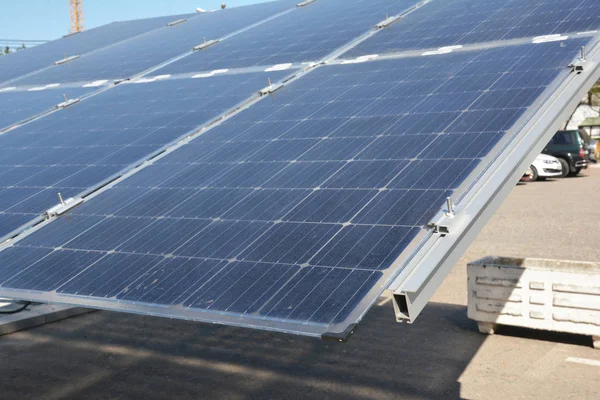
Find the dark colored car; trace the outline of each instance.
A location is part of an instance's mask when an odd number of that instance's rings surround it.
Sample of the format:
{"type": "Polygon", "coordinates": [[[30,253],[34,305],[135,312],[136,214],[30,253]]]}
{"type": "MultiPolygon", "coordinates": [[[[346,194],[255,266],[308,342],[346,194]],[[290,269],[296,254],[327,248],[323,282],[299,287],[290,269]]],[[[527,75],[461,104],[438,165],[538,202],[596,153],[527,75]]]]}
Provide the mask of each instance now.
{"type": "Polygon", "coordinates": [[[588,168],[588,159],[586,151],[587,147],[586,140],[587,134],[578,130],[564,130],[556,133],[543,151],[543,153],[553,156],[559,159],[562,167],[563,177],[569,176],[574,176],[580,173],[582,169],[588,168]]]}

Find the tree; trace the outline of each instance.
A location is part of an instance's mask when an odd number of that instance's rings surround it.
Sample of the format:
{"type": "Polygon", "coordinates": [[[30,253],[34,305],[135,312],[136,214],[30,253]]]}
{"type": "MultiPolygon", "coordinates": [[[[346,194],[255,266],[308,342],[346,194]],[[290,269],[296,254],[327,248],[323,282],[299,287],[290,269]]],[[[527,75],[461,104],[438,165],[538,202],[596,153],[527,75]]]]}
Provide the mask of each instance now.
{"type": "Polygon", "coordinates": [[[600,105],[600,99],[599,101],[600,93],[600,82],[596,84],[588,93],[588,105],[592,106],[599,105],[600,105]]]}
{"type": "MultiPolygon", "coordinates": [[[[600,117],[600,108],[596,107],[600,105],[600,80],[588,91],[586,98],[582,99],[579,104],[578,107],[582,105],[587,105],[591,110],[595,110],[600,117]]],[[[568,125],[570,124],[577,109],[577,107],[564,125],[564,129],[567,129],[568,125]]]]}
{"type": "Polygon", "coordinates": [[[4,54],[8,54],[10,53],[10,49],[9,46],[6,46],[4,49],[4,54]]]}

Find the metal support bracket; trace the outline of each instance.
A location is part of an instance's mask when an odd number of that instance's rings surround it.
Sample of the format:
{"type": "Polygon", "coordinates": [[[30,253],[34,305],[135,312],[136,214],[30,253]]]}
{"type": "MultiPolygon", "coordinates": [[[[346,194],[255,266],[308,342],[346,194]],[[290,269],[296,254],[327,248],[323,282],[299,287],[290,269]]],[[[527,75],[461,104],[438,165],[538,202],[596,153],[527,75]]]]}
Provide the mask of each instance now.
{"type": "Polygon", "coordinates": [[[67,63],[77,59],[80,58],[80,55],[73,55],[75,56],[70,56],[60,60],[54,62],[55,65],[59,65],[67,63]]]}
{"type": "Polygon", "coordinates": [[[216,44],[220,41],[220,39],[216,39],[214,40],[204,41],[204,43],[202,43],[192,48],[193,51],[198,51],[207,48],[216,44]]]}

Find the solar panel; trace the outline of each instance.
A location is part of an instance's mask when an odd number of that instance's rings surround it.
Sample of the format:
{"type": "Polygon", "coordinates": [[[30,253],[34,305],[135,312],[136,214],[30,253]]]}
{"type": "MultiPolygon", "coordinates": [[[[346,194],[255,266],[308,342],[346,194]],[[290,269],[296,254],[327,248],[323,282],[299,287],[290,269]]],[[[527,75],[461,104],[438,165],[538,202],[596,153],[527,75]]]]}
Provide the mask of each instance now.
{"type": "Polygon", "coordinates": [[[24,85],[35,85],[54,82],[68,82],[89,81],[103,79],[126,79],[192,50],[196,46],[210,40],[215,40],[285,11],[295,7],[295,1],[289,0],[274,1],[250,6],[233,8],[211,13],[200,14],[184,23],[162,28],[89,54],[76,60],[50,68],[39,73],[17,80],[13,84],[24,85]]]}
{"type": "Polygon", "coordinates": [[[87,201],[64,218],[52,222],[0,252],[0,293],[4,296],[65,303],[305,334],[345,337],[391,281],[402,272],[412,252],[411,245],[433,234],[427,224],[440,212],[447,197],[461,197],[473,184],[473,179],[493,163],[525,115],[550,97],[553,88],[568,78],[570,65],[589,38],[544,43],[515,45],[442,54],[335,63],[318,68],[168,154],[87,201]]]}
{"type": "Polygon", "coordinates": [[[116,22],[59,39],[22,51],[11,53],[9,57],[0,57],[0,85],[2,83],[53,65],[53,63],[69,56],[82,55],[164,26],[168,23],[178,19],[195,17],[195,14],[186,15],[170,16],[129,21],[116,22]]]}
{"type": "Polygon", "coordinates": [[[596,0],[505,0],[483,1],[461,0],[432,0],[413,12],[407,17],[378,33],[352,49],[343,56],[354,57],[370,54],[377,54],[415,49],[435,48],[453,45],[461,45],[546,35],[582,32],[600,29],[600,3],[596,0]]]}
{"type": "Polygon", "coordinates": [[[0,132],[5,129],[13,126],[18,123],[36,116],[42,113],[56,108],[56,106],[69,100],[77,99],[82,96],[88,94],[97,89],[77,87],[57,88],[49,88],[45,87],[35,87],[28,90],[19,90],[15,87],[9,87],[8,90],[0,90],[0,108],[2,111],[0,114],[0,132]]]}
{"type": "Polygon", "coordinates": [[[165,145],[183,136],[253,96],[257,98],[258,90],[268,85],[268,78],[276,81],[290,72],[231,73],[202,78],[162,80],[147,79],[132,83],[119,85],[74,105],[0,135],[0,216],[7,222],[0,224],[0,238],[19,227],[9,221],[23,222],[26,215],[30,219],[58,203],[57,193],[61,193],[65,199],[93,187],[134,163],[150,156],[165,145]]]}
{"type": "Polygon", "coordinates": [[[377,23],[385,19],[387,15],[395,15],[403,12],[414,5],[418,0],[399,0],[391,2],[387,0],[327,0],[318,1],[281,16],[270,22],[249,30],[201,51],[184,58],[161,69],[159,73],[174,74],[198,71],[207,71],[215,69],[244,67],[256,65],[273,65],[303,62],[316,62],[335,50],[369,31],[377,23]]]}

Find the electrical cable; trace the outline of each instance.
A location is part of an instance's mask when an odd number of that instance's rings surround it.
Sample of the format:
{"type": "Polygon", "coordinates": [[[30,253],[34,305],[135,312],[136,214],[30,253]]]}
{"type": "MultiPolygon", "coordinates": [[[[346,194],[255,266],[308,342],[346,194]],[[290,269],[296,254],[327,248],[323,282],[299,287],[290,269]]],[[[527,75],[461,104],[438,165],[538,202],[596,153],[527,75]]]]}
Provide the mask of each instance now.
{"type": "Polygon", "coordinates": [[[0,308],[0,314],[15,314],[20,312],[24,310],[30,305],[33,303],[29,301],[20,301],[18,302],[13,303],[16,304],[21,304],[21,307],[11,310],[2,310],[2,308],[0,308]]]}

